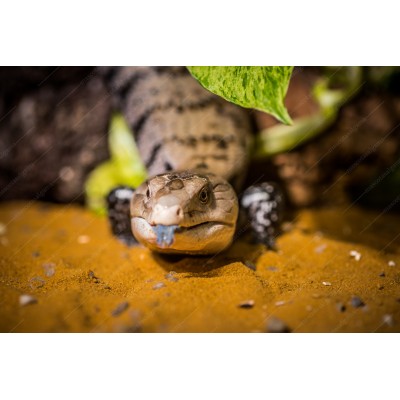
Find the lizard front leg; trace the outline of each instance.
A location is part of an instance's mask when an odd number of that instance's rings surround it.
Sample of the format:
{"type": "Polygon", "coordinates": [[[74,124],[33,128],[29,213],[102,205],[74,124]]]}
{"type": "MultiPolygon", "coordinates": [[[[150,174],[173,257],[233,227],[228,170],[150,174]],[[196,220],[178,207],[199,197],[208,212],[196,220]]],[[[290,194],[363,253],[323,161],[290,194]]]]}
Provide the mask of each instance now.
{"type": "Polygon", "coordinates": [[[279,233],[279,229],[283,208],[283,196],[281,191],[275,183],[264,182],[260,184],[253,185],[247,188],[242,195],[240,201],[242,208],[246,214],[247,220],[251,227],[253,237],[256,242],[264,244],[271,249],[275,249],[275,241],[276,237],[279,233]]]}
{"type": "Polygon", "coordinates": [[[112,232],[118,239],[127,245],[131,246],[138,243],[134,237],[131,228],[130,205],[131,200],[134,193],[134,189],[127,186],[118,186],[109,193],[107,197],[108,218],[112,232]]]}

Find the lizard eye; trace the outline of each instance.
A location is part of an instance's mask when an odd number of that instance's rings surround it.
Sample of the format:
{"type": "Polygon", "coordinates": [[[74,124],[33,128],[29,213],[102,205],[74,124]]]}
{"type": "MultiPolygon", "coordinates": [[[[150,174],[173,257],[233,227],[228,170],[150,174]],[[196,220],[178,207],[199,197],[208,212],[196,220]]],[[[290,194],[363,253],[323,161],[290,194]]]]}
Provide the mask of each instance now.
{"type": "Polygon", "coordinates": [[[208,197],[208,190],[205,188],[204,188],[200,191],[199,196],[199,198],[200,202],[204,204],[207,203],[209,195],[208,197]]]}

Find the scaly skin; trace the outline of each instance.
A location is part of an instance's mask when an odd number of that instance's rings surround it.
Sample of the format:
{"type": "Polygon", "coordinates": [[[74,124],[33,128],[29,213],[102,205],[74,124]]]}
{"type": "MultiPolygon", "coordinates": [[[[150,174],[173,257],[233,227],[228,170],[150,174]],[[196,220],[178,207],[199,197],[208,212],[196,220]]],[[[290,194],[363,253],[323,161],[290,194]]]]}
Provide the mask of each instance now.
{"type": "MultiPolygon", "coordinates": [[[[130,212],[132,232],[138,241],[153,250],[160,252],[194,254],[211,254],[224,250],[232,242],[238,216],[238,199],[233,187],[240,188],[246,174],[251,136],[249,115],[245,110],[222,99],[206,90],[182,67],[124,67],[120,68],[104,68],[103,72],[110,85],[116,105],[123,113],[134,134],[138,148],[151,178],[135,190],[131,201],[130,212]]],[[[126,238],[129,234],[126,230],[127,223],[119,211],[111,208],[110,219],[115,233],[126,238]]],[[[126,200],[126,188],[110,193],[109,204],[119,204],[121,211],[126,200]]]]}
{"type": "Polygon", "coordinates": [[[215,253],[224,249],[230,245],[234,234],[238,213],[238,203],[236,194],[231,185],[223,179],[211,173],[205,174],[183,172],[181,173],[169,173],[156,176],[143,184],[136,190],[131,202],[132,231],[137,240],[151,249],[159,252],[197,254],[206,254],[215,253]],[[175,232],[172,244],[166,247],[157,243],[157,236],[153,228],[158,225],[169,226],[180,226],[175,232]]]}

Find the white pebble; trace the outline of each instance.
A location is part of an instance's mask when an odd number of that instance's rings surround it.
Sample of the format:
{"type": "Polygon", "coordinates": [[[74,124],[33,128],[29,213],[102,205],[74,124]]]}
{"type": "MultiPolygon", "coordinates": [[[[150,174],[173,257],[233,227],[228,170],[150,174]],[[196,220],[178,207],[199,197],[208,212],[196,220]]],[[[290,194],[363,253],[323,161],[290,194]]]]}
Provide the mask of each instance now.
{"type": "Polygon", "coordinates": [[[153,285],[153,290],[161,289],[162,288],[166,286],[163,282],[158,282],[160,283],[155,283],[157,284],[153,285]]]}
{"type": "Polygon", "coordinates": [[[254,300],[248,300],[241,302],[238,306],[242,308],[252,308],[255,304],[254,300]]]}
{"type": "Polygon", "coordinates": [[[26,294],[22,294],[24,295],[20,295],[19,300],[19,304],[22,306],[24,306],[37,303],[37,299],[33,296],[26,294]]]}
{"type": "Polygon", "coordinates": [[[349,254],[350,254],[350,256],[354,258],[357,262],[358,261],[361,259],[361,253],[359,253],[359,252],[355,250],[351,250],[349,254]]]}
{"type": "Polygon", "coordinates": [[[90,237],[86,235],[79,235],[77,239],[78,243],[82,244],[86,244],[86,243],[90,242],[90,237]]]}
{"type": "Polygon", "coordinates": [[[325,286],[331,286],[332,284],[330,283],[332,282],[324,281],[321,283],[325,286]]]}
{"type": "Polygon", "coordinates": [[[383,323],[389,326],[393,326],[394,324],[393,315],[389,314],[384,314],[386,315],[383,315],[382,319],[383,323]]]}
{"type": "Polygon", "coordinates": [[[388,262],[388,266],[393,267],[397,266],[396,265],[395,261],[391,260],[389,261],[388,262]]]}
{"type": "Polygon", "coordinates": [[[325,248],[326,250],[327,245],[326,244],[322,244],[318,246],[314,249],[315,252],[319,254],[323,252],[324,252],[325,248]]]}
{"type": "Polygon", "coordinates": [[[275,302],[276,307],[277,306],[281,306],[285,304],[287,302],[283,301],[279,301],[275,302]]]}

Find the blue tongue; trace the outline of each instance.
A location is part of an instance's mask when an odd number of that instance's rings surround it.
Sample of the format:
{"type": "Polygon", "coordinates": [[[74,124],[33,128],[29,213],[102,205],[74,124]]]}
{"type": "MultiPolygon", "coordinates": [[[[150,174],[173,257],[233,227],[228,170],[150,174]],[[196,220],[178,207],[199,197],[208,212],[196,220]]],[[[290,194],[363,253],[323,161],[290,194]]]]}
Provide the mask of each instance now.
{"type": "Polygon", "coordinates": [[[157,225],[153,227],[153,229],[157,236],[157,243],[160,247],[165,248],[163,247],[168,247],[173,243],[175,230],[180,226],[176,225],[157,225]]]}

